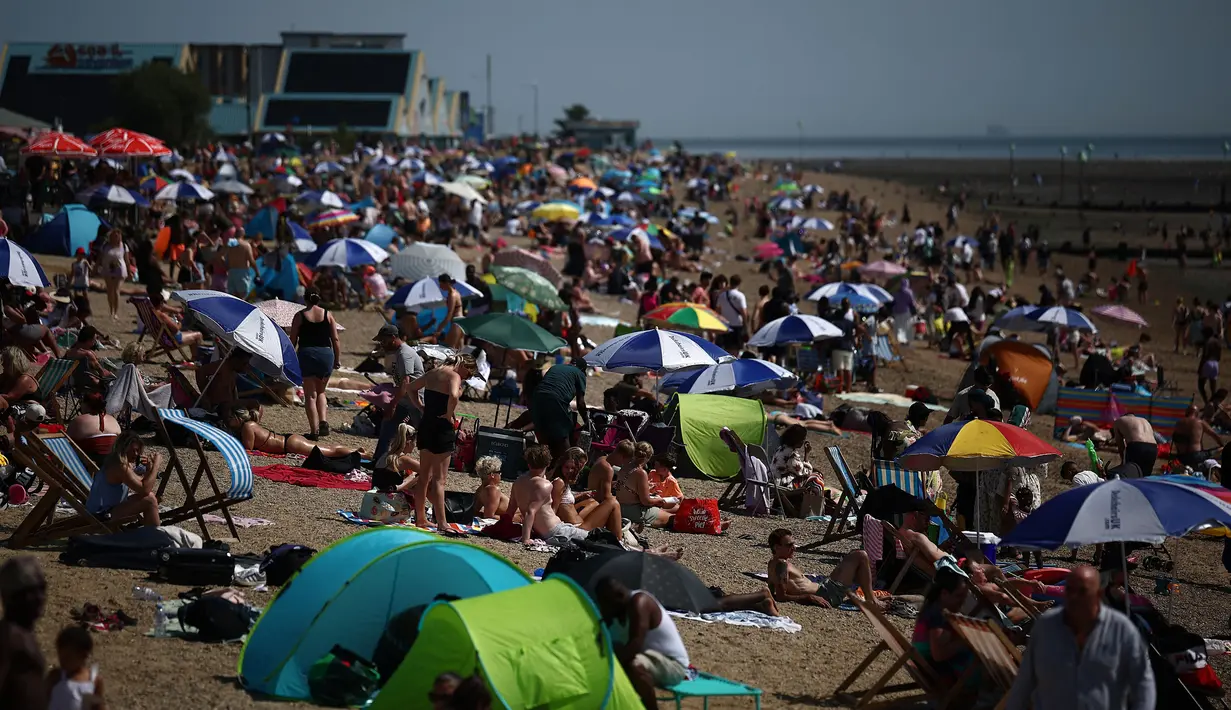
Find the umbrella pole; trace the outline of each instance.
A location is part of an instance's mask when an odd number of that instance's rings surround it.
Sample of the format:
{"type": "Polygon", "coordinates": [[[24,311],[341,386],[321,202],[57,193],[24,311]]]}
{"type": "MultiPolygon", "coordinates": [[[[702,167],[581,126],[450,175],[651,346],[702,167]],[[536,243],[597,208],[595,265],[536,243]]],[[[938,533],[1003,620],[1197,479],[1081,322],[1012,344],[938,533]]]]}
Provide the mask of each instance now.
{"type": "Polygon", "coordinates": [[[1124,576],[1124,607],[1125,614],[1131,618],[1131,605],[1129,596],[1130,592],[1129,573],[1127,563],[1127,550],[1125,545],[1122,541],[1120,545],[1122,565],[1122,569],[1124,576]]]}

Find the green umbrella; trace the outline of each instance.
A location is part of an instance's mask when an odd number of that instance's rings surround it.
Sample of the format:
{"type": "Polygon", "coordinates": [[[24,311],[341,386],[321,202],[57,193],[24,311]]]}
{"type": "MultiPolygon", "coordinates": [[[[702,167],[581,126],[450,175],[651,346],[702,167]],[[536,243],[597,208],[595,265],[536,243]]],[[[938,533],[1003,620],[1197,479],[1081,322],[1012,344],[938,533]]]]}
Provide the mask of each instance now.
{"type": "Polygon", "coordinates": [[[521,268],[495,265],[491,268],[498,284],[531,303],[550,309],[559,311],[566,310],[567,306],[559,296],[555,286],[545,278],[536,272],[521,268]]]}
{"type": "Polygon", "coordinates": [[[792,181],[783,181],[785,182],[780,182],[774,187],[774,191],[778,192],[791,193],[799,192],[800,188],[796,182],[792,181]]]}
{"type": "Polygon", "coordinates": [[[455,323],[471,338],[488,342],[503,348],[543,353],[550,353],[567,346],[566,342],[528,320],[509,313],[487,313],[482,315],[457,319],[455,323]]]}

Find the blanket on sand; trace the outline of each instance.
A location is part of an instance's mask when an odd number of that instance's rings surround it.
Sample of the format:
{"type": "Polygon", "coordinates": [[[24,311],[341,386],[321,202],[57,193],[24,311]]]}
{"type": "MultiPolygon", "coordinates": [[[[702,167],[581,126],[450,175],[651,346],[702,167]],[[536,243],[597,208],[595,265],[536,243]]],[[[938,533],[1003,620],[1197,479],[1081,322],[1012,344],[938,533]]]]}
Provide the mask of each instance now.
{"type": "Polygon", "coordinates": [[[368,491],[371,487],[371,481],[369,477],[350,477],[350,474],[344,475],[328,473],[321,471],[281,464],[252,467],[253,475],[272,481],[307,487],[368,491]]]}

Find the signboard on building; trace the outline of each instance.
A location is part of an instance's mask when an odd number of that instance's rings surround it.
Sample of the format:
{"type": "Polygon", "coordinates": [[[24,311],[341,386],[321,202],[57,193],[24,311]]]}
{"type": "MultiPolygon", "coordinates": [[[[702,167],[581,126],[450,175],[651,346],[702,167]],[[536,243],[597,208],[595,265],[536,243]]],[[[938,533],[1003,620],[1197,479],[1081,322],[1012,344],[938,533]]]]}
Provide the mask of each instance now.
{"type": "Polygon", "coordinates": [[[31,58],[29,74],[118,74],[127,72],[145,63],[157,60],[166,61],[178,66],[183,52],[183,46],[174,44],[136,44],[75,42],[42,44],[32,43],[13,43],[9,45],[10,56],[27,56],[31,58]]]}

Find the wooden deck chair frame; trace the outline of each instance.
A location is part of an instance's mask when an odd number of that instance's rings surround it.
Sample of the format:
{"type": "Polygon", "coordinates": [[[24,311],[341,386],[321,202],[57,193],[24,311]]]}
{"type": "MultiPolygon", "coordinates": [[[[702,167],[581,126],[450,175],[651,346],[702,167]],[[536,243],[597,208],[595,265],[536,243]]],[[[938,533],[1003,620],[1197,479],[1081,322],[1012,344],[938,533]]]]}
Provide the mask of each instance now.
{"type": "Polygon", "coordinates": [[[67,389],[69,393],[65,395],[65,406],[59,409],[61,422],[66,422],[72,417],[68,416],[76,406],[76,397],[71,392],[71,381],[82,361],[76,359],[52,358],[47,361],[35,376],[38,386],[35,395],[36,399],[41,402],[46,402],[55,398],[67,389]],[[64,368],[60,375],[53,380],[49,379],[51,370],[56,365],[64,368]]]}
{"type": "Polygon", "coordinates": [[[1030,604],[1033,600],[1028,599],[1022,592],[1012,585],[1000,580],[995,580],[994,583],[1008,596],[1012,599],[1019,608],[1032,620],[1036,620],[1039,615],[1033,611],[1030,604]]]}
{"type": "Polygon", "coordinates": [[[239,539],[238,529],[229,510],[229,506],[249,500],[233,498],[221,489],[210,465],[199,435],[195,432],[188,431],[199,458],[199,463],[193,477],[189,478],[179,454],[173,444],[164,417],[158,416],[157,423],[160,433],[166,442],[169,452],[169,458],[156,494],[160,501],[173,475],[178,478],[184,490],[185,502],[180,507],[163,513],[160,517],[163,524],[170,525],[192,519],[196,520],[206,540],[212,539],[204,519],[206,513],[220,512],[233,538],[239,539]],[[196,496],[202,480],[207,481],[213,493],[202,498],[196,496]]]}
{"type": "Polygon", "coordinates": [[[875,605],[866,603],[848,590],[848,601],[864,613],[881,639],[858,666],[834,691],[834,697],[852,703],[852,707],[866,709],[891,707],[911,701],[930,700],[936,710],[946,710],[962,691],[965,678],[974,668],[969,669],[949,689],[942,686],[940,676],[902,633],[892,625],[875,605]],[[890,668],[877,678],[871,687],[859,694],[847,691],[885,650],[897,656],[890,668]],[[912,682],[892,685],[888,684],[899,670],[906,670],[912,682]],[[912,696],[878,700],[879,695],[916,691],[912,696]]]}
{"type": "Polygon", "coordinates": [[[1001,710],[1006,706],[1009,691],[1015,680],[1022,661],[1021,653],[996,624],[984,619],[977,619],[945,611],[945,616],[950,625],[972,651],[986,672],[1004,694],[994,709],[1001,710]]]}
{"type": "Polygon", "coordinates": [[[139,319],[144,327],[136,342],[141,343],[146,335],[150,335],[154,343],[153,347],[146,355],[146,360],[151,361],[159,355],[166,355],[171,362],[191,361],[182,344],[177,341],[167,327],[154,315],[152,301],[146,296],[132,296],[128,300],[137,310],[139,319]],[[178,354],[179,360],[175,359],[178,354]]]}
{"type": "Polygon", "coordinates": [[[827,446],[825,450],[826,457],[841,483],[842,492],[837,505],[837,511],[831,518],[822,539],[800,547],[799,551],[808,552],[835,541],[857,536],[855,525],[849,523],[849,518],[856,513],[858,493],[854,478],[838,446],[827,446]]]}
{"type": "MultiPolygon", "coordinates": [[[[798,517],[798,510],[785,495],[795,491],[772,483],[763,483],[744,480],[742,469],[740,473],[727,487],[719,499],[719,507],[741,507],[740,501],[744,496],[748,485],[767,487],[785,517],[798,517]]],[[[769,458],[763,446],[752,444],[746,444],[750,456],[759,460],[768,468],[769,458]]]]}
{"type": "Polygon", "coordinates": [[[55,438],[67,440],[90,475],[98,474],[97,465],[64,433],[41,435],[30,433],[25,435],[25,441],[16,445],[12,452],[14,459],[36,473],[48,487],[41,498],[14,531],[8,542],[10,548],[17,549],[74,535],[93,532],[108,533],[119,531],[121,525],[139,516],[105,519],[89,513],[86,506],[90,490],[70,472],[60,458],[45,442],[49,439],[55,438]],[[74,509],[76,515],[56,521],[55,514],[61,497],[74,509]]]}

